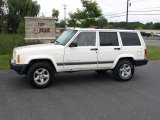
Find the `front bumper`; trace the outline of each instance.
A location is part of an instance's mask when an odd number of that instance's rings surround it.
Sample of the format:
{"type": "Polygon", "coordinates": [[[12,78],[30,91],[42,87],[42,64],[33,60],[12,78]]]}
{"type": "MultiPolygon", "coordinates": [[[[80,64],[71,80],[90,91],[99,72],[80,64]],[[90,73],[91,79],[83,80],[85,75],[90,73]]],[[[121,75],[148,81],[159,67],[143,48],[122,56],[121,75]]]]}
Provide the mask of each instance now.
{"type": "Polygon", "coordinates": [[[134,64],[135,66],[139,66],[146,65],[148,62],[148,60],[144,59],[142,60],[134,60],[134,64]]]}
{"type": "Polygon", "coordinates": [[[10,69],[11,69],[15,71],[19,74],[21,74],[21,75],[26,73],[27,67],[29,65],[23,64],[18,64],[12,63],[12,60],[10,60],[9,64],[10,62],[10,69]]]}

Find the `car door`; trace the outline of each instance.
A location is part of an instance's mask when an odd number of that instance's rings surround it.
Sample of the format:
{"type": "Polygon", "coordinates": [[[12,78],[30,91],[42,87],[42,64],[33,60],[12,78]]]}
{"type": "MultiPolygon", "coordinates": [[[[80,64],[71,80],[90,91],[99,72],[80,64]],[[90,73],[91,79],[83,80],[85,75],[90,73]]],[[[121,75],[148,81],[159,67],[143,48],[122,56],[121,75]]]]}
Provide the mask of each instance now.
{"type": "Polygon", "coordinates": [[[66,47],[64,53],[65,51],[64,58],[64,70],[67,71],[84,70],[94,69],[97,68],[97,48],[96,35],[97,37],[96,32],[80,32],[72,42],[72,43],[66,47]],[[77,46],[72,46],[71,44],[73,44],[77,46]]]}
{"type": "Polygon", "coordinates": [[[122,53],[121,48],[121,44],[119,40],[120,36],[119,33],[115,32],[99,32],[99,41],[98,56],[98,69],[110,69],[112,67],[113,63],[119,54],[120,55],[122,53]]]}

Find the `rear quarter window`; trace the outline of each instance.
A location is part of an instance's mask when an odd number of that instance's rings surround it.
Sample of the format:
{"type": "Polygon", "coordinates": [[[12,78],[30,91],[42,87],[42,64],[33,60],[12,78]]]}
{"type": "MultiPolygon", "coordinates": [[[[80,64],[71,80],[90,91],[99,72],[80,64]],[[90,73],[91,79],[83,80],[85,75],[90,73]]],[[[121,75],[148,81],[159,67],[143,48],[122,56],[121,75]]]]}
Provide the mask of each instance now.
{"type": "Polygon", "coordinates": [[[139,37],[137,33],[121,32],[120,33],[123,45],[124,46],[140,46],[141,45],[139,37]]]}

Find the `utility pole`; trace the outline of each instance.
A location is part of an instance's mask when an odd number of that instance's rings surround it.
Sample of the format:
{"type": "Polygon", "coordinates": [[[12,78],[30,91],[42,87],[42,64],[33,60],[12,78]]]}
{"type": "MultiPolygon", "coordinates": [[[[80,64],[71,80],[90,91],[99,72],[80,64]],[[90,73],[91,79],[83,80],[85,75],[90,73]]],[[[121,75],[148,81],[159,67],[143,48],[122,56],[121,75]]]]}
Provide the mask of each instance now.
{"type": "Polygon", "coordinates": [[[66,13],[67,5],[63,5],[64,7],[64,16],[65,26],[65,30],[67,28],[67,24],[66,13]]]}
{"type": "Polygon", "coordinates": [[[128,23],[128,12],[129,4],[129,0],[127,0],[127,5],[126,18],[126,23],[128,23]]]}

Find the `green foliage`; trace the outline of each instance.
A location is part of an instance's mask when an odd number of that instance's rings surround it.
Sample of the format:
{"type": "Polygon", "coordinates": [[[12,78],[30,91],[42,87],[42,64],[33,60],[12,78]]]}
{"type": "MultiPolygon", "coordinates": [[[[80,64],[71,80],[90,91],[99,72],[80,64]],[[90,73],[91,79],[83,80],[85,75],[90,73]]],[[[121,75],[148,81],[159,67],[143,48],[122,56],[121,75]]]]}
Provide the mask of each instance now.
{"type": "Polygon", "coordinates": [[[52,17],[54,17],[57,22],[59,18],[58,19],[59,15],[59,11],[55,9],[53,9],[52,12],[52,17]]]}
{"type": "Polygon", "coordinates": [[[96,21],[103,21],[104,24],[106,21],[104,22],[105,17],[102,16],[102,11],[100,7],[98,5],[96,1],[88,0],[90,1],[86,0],[81,0],[83,8],[81,9],[77,9],[77,11],[73,13],[71,13],[69,14],[70,18],[68,21],[70,27],[86,27],[93,26],[97,25],[98,22],[96,21]]]}
{"type": "Polygon", "coordinates": [[[152,25],[154,25],[153,22],[148,22],[150,23],[146,23],[145,28],[148,29],[153,29],[154,26],[152,25]]]}
{"type": "Polygon", "coordinates": [[[39,14],[40,7],[36,1],[28,0],[9,0],[7,1],[8,7],[7,23],[7,27],[9,32],[13,32],[16,33],[18,28],[21,21],[25,19],[23,18],[26,16],[33,16],[31,17],[37,16],[38,12],[39,14]]]}
{"type": "Polygon", "coordinates": [[[61,22],[56,23],[56,27],[66,28],[65,27],[65,21],[63,20],[59,21],[61,22]]]}
{"type": "Polygon", "coordinates": [[[24,20],[22,20],[19,25],[17,32],[19,34],[24,34],[25,32],[25,24],[24,20]]]}
{"type": "Polygon", "coordinates": [[[160,29],[160,23],[156,23],[152,26],[155,26],[152,28],[156,29],[160,29]]]}
{"type": "Polygon", "coordinates": [[[114,22],[116,23],[112,22],[109,24],[113,27],[111,28],[117,28],[130,29],[140,29],[144,28],[145,25],[139,22],[128,22],[130,23],[122,22],[114,22]]]}
{"type": "Polygon", "coordinates": [[[0,55],[11,54],[13,50],[14,47],[25,45],[24,36],[23,34],[0,34],[0,55]]]}
{"type": "Polygon", "coordinates": [[[103,16],[99,17],[97,20],[97,24],[95,25],[102,27],[106,26],[108,23],[107,19],[103,16]]]}
{"type": "Polygon", "coordinates": [[[5,17],[5,10],[4,12],[5,1],[4,0],[0,0],[0,33],[4,31],[4,27],[5,27],[4,23],[5,17]]]}

